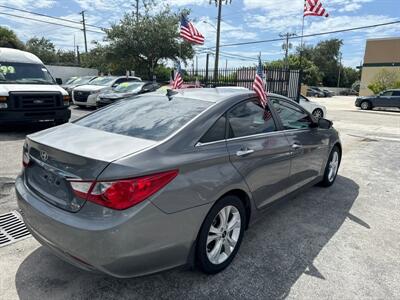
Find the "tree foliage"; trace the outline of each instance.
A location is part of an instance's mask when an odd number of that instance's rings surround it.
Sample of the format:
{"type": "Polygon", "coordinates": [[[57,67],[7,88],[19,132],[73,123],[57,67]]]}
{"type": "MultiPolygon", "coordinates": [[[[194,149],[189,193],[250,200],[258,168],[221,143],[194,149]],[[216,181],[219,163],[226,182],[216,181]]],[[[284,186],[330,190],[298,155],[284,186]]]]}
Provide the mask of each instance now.
{"type": "Polygon", "coordinates": [[[22,50],[26,49],[22,41],[18,39],[17,35],[11,30],[0,26],[0,47],[12,48],[22,50]]]}
{"type": "Polygon", "coordinates": [[[138,21],[134,12],[126,13],[119,23],[111,26],[111,29],[107,30],[107,40],[109,43],[108,53],[107,57],[113,62],[121,65],[126,69],[133,69],[143,76],[147,76],[151,78],[156,68],[163,60],[170,59],[175,60],[179,58],[185,61],[194,56],[194,51],[191,44],[179,41],[179,13],[174,13],[167,7],[153,15],[147,12],[140,17],[138,21]]]}
{"type": "Polygon", "coordinates": [[[317,68],[321,76],[321,84],[325,86],[336,86],[338,81],[339,71],[339,67],[341,72],[340,86],[345,87],[350,87],[356,81],[360,79],[360,72],[352,68],[344,67],[339,60],[341,46],[343,45],[343,41],[339,39],[331,39],[319,42],[316,46],[307,46],[297,49],[297,55],[299,56],[302,54],[305,58],[313,63],[317,68]]]}
{"type": "Polygon", "coordinates": [[[34,38],[29,39],[26,44],[26,50],[36,55],[37,56],[46,64],[57,63],[58,59],[55,47],[53,43],[49,40],[43,37],[41,38],[34,37],[34,38]]]}
{"type": "Polygon", "coordinates": [[[372,82],[368,87],[374,94],[377,94],[387,89],[394,88],[400,88],[400,76],[395,71],[391,71],[384,69],[377,74],[372,82]]]}
{"type": "MultiPolygon", "coordinates": [[[[303,57],[301,63],[299,55],[288,55],[288,64],[290,69],[299,69],[303,68],[303,83],[309,85],[319,85],[322,79],[322,75],[317,66],[311,61],[303,57]]],[[[284,68],[286,65],[285,61],[282,59],[280,60],[276,60],[265,64],[267,68],[284,68]]]]}

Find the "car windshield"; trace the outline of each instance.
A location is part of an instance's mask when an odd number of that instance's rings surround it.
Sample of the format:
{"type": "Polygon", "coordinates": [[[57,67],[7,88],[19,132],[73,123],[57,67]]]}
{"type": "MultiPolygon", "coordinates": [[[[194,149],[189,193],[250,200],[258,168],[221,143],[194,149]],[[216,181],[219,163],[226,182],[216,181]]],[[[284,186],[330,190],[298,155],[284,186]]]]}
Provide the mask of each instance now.
{"type": "Polygon", "coordinates": [[[114,82],[116,78],[114,77],[98,77],[90,82],[91,85],[96,85],[111,86],[113,82],[114,82]]]}
{"type": "Polygon", "coordinates": [[[140,90],[144,84],[145,83],[133,82],[125,82],[118,85],[118,86],[114,88],[114,91],[117,92],[121,93],[132,92],[140,91],[140,90]]]}
{"type": "Polygon", "coordinates": [[[65,83],[66,84],[71,84],[79,79],[79,77],[72,77],[68,79],[65,83]]]}
{"type": "Polygon", "coordinates": [[[93,78],[92,76],[83,76],[85,77],[80,77],[73,81],[72,84],[78,84],[82,85],[90,82],[93,78]]]}
{"type": "Polygon", "coordinates": [[[104,131],[139,138],[158,141],[164,139],[180,128],[207,108],[212,105],[212,102],[178,97],[174,97],[170,102],[166,96],[158,95],[152,95],[137,97],[134,101],[130,100],[121,101],[87,116],[75,122],[75,124],[104,131]]]}
{"type": "Polygon", "coordinates": [[[38,64],[24,63],[2,62],[0,60],[0,84],[10,84],[8,83],[17,84],[55,84],[54,80],[44,65],[38,64]]]}

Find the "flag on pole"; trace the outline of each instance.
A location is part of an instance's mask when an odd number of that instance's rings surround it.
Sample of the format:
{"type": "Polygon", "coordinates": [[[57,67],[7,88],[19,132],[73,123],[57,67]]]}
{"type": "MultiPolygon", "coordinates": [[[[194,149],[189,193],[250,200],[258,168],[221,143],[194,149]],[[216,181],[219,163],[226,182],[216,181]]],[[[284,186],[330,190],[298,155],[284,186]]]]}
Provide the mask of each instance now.
{"type": "Polygon", "coordinates": [[[175,78],[173,82],[173,89],[179,89],[181,88],[183,84],[183,80],[181,72],[181,66],[179,60],[177,63],[175,78]]]}
{"type": "Polygon", "coordinates": [[[183,15],[182,14],[181,19],[180,36],[185,40],[192,43],[196,44],[203,45],[205,40],[204,36],[197,30],[191,22],[189,22],[187,18],[183,15]]]}
{"type": "Polygon", "coordinates": [[[305,0],[304,7],[304,17],[309,16],[319,16],[328,17],[329,15],[328,13],[322,5],[321,1],[319,0],[305,0]]]}
{"type": "Polygon", "coordinates": [[[267,99],[266,90],[265,86],[266,86],[265,78],[261,61],[261,56],[259,56],[259,61],[254,82],[253,84],[253,88],[257,95],[259,99],[260,103],[263,108],[265,108],[267,103],[267,99]]]}

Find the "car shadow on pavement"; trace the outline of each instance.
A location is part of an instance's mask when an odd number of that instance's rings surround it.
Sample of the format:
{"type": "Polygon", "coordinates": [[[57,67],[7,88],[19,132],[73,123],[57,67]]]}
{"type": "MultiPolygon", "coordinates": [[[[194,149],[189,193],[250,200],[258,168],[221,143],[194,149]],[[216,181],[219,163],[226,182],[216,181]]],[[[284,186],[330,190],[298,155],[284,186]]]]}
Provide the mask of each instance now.
{"type": "Polygon", "coordinates": [[[54,126],[54,122],[41,122],[43,123],[23,124],[11,125],[7,125],[1,126],[0,131],[0,141],[13,141],[24,140],[26,136],[26,135],[34,133],[54,126]]]}
{"type": "Polygon", "coordinates": [[[172,270],[140,278],[126,279],[118,279],[82,271],[60,260],[44,247],[39,247],[24,260],[18,269],[15,280],[17,291],[20,299],[69,299],[73,298],[86,299],[92,298],[117,299],[146,299],[150,298],[171,299],[215,298],[222,299],[230,298],[283,299],[289,294],[291,288],[302,275],[312,276],[319,280],[331,280],[312,263],[323,248],[339,229],[346,219],[369,229],[369,225],[349,212],[358,195],[359,187],[354,181],[346,177],[338,176],[336,183],[328,189],[313,187],[291,200],[278,205],[247,230],[240,250],[232,265],[222,272],[213,276],[204,275],[198,271],[184,270],[172,270]]]}

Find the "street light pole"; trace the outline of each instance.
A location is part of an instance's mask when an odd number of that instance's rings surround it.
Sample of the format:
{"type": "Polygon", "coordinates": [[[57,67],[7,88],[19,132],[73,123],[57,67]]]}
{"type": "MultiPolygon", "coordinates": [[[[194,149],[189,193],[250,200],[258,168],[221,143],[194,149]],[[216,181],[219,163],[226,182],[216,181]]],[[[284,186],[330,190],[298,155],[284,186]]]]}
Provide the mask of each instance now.
{"type": "Polygon", "coordinates": [[[338,78],[337,85],[338,89],[340,87],[341,71],[342,55],[342,54],[343,53],[339,52],[339,63],[338,78]]]}

